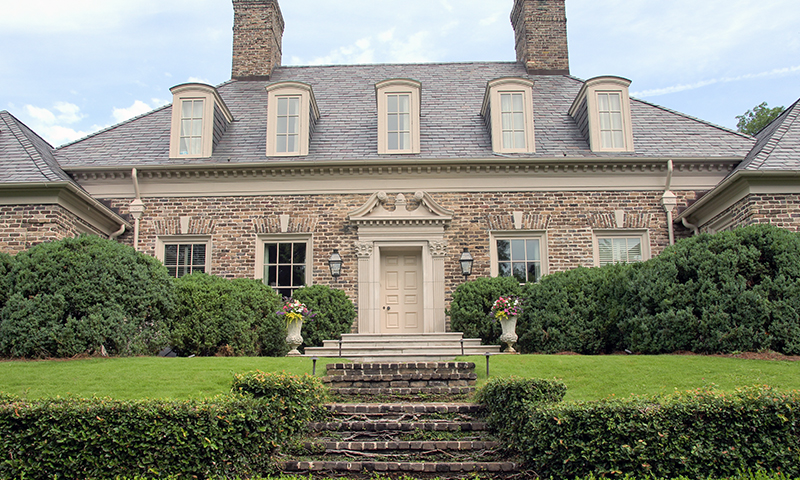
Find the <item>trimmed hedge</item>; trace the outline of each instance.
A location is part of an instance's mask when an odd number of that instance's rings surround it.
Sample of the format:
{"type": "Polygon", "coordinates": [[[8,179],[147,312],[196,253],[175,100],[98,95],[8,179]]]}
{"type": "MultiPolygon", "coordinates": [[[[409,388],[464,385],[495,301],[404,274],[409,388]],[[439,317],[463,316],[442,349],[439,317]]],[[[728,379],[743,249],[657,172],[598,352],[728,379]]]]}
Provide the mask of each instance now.
{"type": "Polygon", "coordinates": [[[286,332],[285,322],[275,313],[280,309],[281,299],[278,294],[258,280],[248,279],[227,279],[203,273],[195,273],[175,279],[176,307],[168,325],[171,337],[171,344],[183,355],[211,356],[216,355],[251,356],[283,356],[288,350],[285,342],[286,332]]]}
{"type": "Polygon", "coordinates": [[[322,346],[324,340],[335,340],[341,338],[341,334],[350,332],[357,314],[353,303],[342,290],[335,289],[325,285],[314,285],[297,289],[293,294],[293,298],[306,305],[314,315],[313,320],[303,324],[301,334],[304,340],[303,346],[322,346]]]}
{"type": "Polygon", "coordinates": [[[625,474],[671,478],[683,475],[691,478],[726,477],[747,469],[777,470],[793,477],[800,475],[800,392],[781,393],[766,387],[751,387],[731,393],[700,390],[652,399],[638,397],[587,403],[526,406],[517,411],[508,429],[500,431],[510,448],[520,453],[527,466],[543,477],[570,478],[592,474],[607,477],[620,477],[625,474]]]}
{"type": "Polygon", "coordinates": [[[327,390],[319,379],[310,375],[296,376],[283,373],[273,373],[257,371],[234,375],[231,392],[239,394],[248,395],[269,403],[279,403],[294,415],[317,419],[323,417],[325,412],[320,406],[328,399],[327,390]]]}
{"type": "Polygon", "coordinates": [[[164,266],[157,260],[116,242],[89,235],[39,244],[15,256],[6,279],[7,299],[0,313],[0,355],[8,357],[69,357],[83,353],[94,353],[105,349],[108,354],[126,355],[155,353],[167,343],[163,323],[173,304],[172,283],[164,266]]]}
{"type": "Polygon", "coordinates": [[[493,322],[489,315],[493,304],[500,296],[514,295],[519,297],[521,290],[518,281],[513,277],[482,277],[475,280],[463,283],[457,287],[453,294],[449,309],[447,313],[451,319],[451,331],[463,332],[465,338],[481,338],[483,344],[497,344],[502,331],[499,322],[493,322]]]}
{"type": "Polygon", "coordinates": [[[228,396],[208,400],[183,402],[156,400],[118,401],[107,399],[56,399],[29,401],[21,400],[0,404],[0,478],[52,479],[57,478],[105,479],[123,475],[138,475],[157,479],[163,475],[181,475],[186,477],[205,478],[211,475],[247,475],[266,472],[278,446],[291,439],[293,433],[301,431],[308,418],[297,414],[285,404],[265,402],[242,396],[228,396]]]}
{"type": "Polygon", "coordinates": [[[495,431],[510,435],[519,420],[520,412],[525,412],[529,408],[541,405],[557,403],[563,400],[567,389],[565,384],[559,380],[536,379],[529,379],[513,376],[492,378],[476,392],[475,401],[486,406],[488,427],[495,431]]]}

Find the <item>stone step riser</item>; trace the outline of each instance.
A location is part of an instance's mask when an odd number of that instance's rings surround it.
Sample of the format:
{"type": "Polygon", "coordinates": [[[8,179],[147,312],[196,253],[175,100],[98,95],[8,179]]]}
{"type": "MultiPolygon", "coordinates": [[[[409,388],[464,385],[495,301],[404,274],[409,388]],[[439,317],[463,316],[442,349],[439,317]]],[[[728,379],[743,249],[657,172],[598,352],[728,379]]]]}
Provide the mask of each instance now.
{"type": "Polygon", "coordinates": [[[299,472],[393,472],[424,473],[467,473],[472,472],[497,473],[510,473],[518,470],[518,466],[512,462],[367,462],[320,461],[316,462],[304,462],[289,461],[281,463],[282,471],[294,473],[299,472]]]}
{"type": "Polygon", "coordinates": [[[483,406],[476,404],[427,403],[423,404],[398,403],[392,404],[370,404],[366,403],[356,404],[341,404],[329,404],[325,407],[333,414],[368,414],[401,413],[430,414],[434,413],[445,414],[451,413],[468,414],[477,414],[483,411],[483,406]]]}
{"type": "Polygon", "coordinates": [[[396,388],[392,387],[388,388],[330,388],[329,390],[332,395],[344,397],[363,397],[367,396],[384,397],[403,397],[426,396],[442,397],[443,396],[465,396],[474,392],[476,388],[468,386],[454,386],[450,387],[420,387],[396,388]]]}
{"type": "Polygon", "coordinates": [[[464,422],[456,422],[433,420],[429,421],[400,422],[388,421],[354,421],[332,422],[313,422],[309,424],[309,430],[319,432],[325,431],[334,432],[358,432],[367,431],[371,432],[392,431],[402,431],[406,432],[415,431],[469,432],[486,430],[486,423],[478,421],[464,422]]]}
{"type": "Polygon", "coordinates": [[[496,449],[500,443],[492,441],[443,441],[385,441],[381,442],[367,441],[352,441],[342,442],[336,441],[316,442],[305,442],[302,447],[312,451],[321,445],[327,453],[336,453],[342,451],[387,452],[401,453],[405,452],[414,453],[421,451],[431,451],[438,450],[443,451],[464,452],[496,449]]]}

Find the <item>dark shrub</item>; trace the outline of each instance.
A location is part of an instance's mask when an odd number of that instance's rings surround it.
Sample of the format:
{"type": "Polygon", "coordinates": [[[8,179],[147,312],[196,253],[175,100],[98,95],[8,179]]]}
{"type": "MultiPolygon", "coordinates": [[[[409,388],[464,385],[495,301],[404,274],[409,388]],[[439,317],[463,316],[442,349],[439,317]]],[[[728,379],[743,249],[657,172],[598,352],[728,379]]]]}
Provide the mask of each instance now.
{"type": "Polygon", "coordinates": [[[7,300],[11,286],[11,272],[14,259],[9,255],[3,252],[0,252],[0,310],[4,306],[7,300]]]}
{"type": "Polygon", "coordinates": [[[460,284],[453,294],[448,314],[451,320],[450,330],[464,333],[465,338],[481,338],[483,344],[499,344],[499,337],[502,332],[499,322],[493,322],[489,315],[492,305],[501,296],[514,295],[519,296],[522,291],[517,280],[513,277],[484,277],[460,284]]]}
{"type": "Polygon", "coordinates": [[[702,353],[773,350],[788,354],[800,354],[800,235],[769,225],[756,225],[711,235],[703,234],[680,241],[656,257],[641,265],[632,277],[627,317],[619,322],[629,349],[643,353],[667,353],[679,350],[688,350],[702,353]]]}
{"type": "Polygon", "coordinates": [[[183,355],[213,356],[217,354],[243,356],[282,356],[288,351],[285,342],[286,332],[285,322],[276,313],[282,304],[278,294],[258,280],[248,279],[226,279],[203,273],[194,273],[179,278],[175,281],[176,307],[169,324],[171,343],[183,355]]]}
{"type": "Polygon", "coordinates": [[[0,314],[0,351],[4,356],[23,357],[67,357],[86,352],[98,352],[103,346],[109,354],[129,355],[154,353],[168,341],[162,331],[163,323],[172,305],[172,282],[165,269],[158,260],[137,252],[131,247],[94,236],[87,235],[37,245],[15,256],[8,282],[8,299],[0,314]]]}
{"type": "Polygon", "coordinates": [[[356,311],[352,302],[343,291],[323,285],[314,285],[302,288],[294,292],[293,298],[306,305],[314,315],[312,321],[304,322],[301,333],[304,340],[303,346],[322,346],[324,340],[332,340],[339,339],[343,333],[349,333],[356,316],[356,311]]]}
{"type": "Polygon", "coordinates": [[[620,334],[617,324],[624,314],[630,271],[635,265],[614,264],[598,268],[579,268],[544,276],[539,283],[528,283],[522,288],[525,307],[518,324],[519,345],[522,352],[534,352],[555,353],[563,351],[572,351],[583,354],[609,353],[620,349],[620,334]]]}

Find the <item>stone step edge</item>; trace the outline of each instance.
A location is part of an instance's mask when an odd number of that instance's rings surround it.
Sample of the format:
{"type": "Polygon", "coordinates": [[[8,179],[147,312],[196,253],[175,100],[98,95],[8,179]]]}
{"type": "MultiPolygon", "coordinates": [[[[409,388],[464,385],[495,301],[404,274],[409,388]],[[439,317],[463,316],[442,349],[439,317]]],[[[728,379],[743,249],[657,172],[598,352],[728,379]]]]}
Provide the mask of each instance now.
{"type": "Polygon", "coordinates": [[[279,465],[280,469],[285,472],[312,471],[312,472],[333,471],[361,472],[366,471],[385,472],[389,471],[435,473],[458,472],[491,472],[495,473],[506,472],[516,472],[519,468],[515,462],[391,462],[369,461],[357,462],[329,461],[280,461],[279,465]]]}
{"type": "Polygon", "coordinates": [[[369,403],[332,403],[324,405],[324,408],[335,414],[370,414],[393,413],[399,414],[406,413],[478,413],[484,411],[484,406],[480,404],[470,403],[369,403]]]}
{"type": "Polygon", "coordinates": [[[475,392],[475,387],[415,387],[411,388],[401,387],[379,388],[364,388],[351,387],[347,388],[330,388],[329,392],[334,395],[349,396],[361,396],[365,395],[376,396],[388,396],[427,395],[439,395],[446,394],[450,395],[463,394],[469,394],[475,392]]]}
{"type": "Polygon", "coordinates": [[[363,431],[393,431],[397,432],[424,431],[441,431],[445,432],[466,431],[487,431],[487,426],[486,422],[478,421],[465,421],[457,422],[436,420],[422,421],[401,422],[389,420],[373,420],[371,421],[348,421],[310,422],[308,426],[309,430],[317,432],[328,431],[337,432],[346,431],[350,432],[363,431]]]}
{"type": "Polygon", "coordinates": [[[304,442],[303,447],[310,450],[322,444],[327,453],[334,453],[340,451],[430,451],[436,450],[451,451],[464,451],[489,450],[497,448],[500,444],[495,441],[456,441],[438,440],[432,441],[388,441],[384,442],[366,441],[338,441],[304,442]]]}
{"type": "Polygon", "coordinates": [[[404,368],[405,369],[428,369],[441,368],[458,369],[475,370],[475,362],[369,362],[367,363],[332,363],[326,365],[326,369],[330,370],[334,369],[339,370],[381,370],[379,369],[387,370],[404,368]]]}
{"type": "Polygon", "coordinates": [[[321,378],[324,383],[337,382],[380,382],[403,381],[424,381],[433,380],[437,381],[448,380],[477,380],[477,374],[473,372],[466,373],[456,372],[428,372],[424,373],[402,373],[380,374],[366,374],[354,375],[350,374],[338,375],[328,375],[321,378]]]}

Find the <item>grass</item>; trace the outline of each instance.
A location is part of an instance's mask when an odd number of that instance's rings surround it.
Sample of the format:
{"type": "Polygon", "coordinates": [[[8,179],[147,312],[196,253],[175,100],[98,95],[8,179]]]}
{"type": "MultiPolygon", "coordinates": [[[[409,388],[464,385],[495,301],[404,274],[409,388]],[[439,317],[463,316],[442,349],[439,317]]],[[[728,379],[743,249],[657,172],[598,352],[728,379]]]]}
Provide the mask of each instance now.
{"type": "MultiPolygon", "coordinates": [[[[30,398],[73,395],[83,397],[97,396],[121,399],[152,398],[184,399],[209,397],[229,391],[233,374],[252,370],[281,371],[297,374],[312,373],[312,362],[310,358],[223,357],[169,358],[138,357],[134,358],[98,358],[63,361],[0,361],[0,391],[30,398]]],[[[723,390],[755,384],[766,384],[785,390],[800,389],[800,362],[755,360],[700,356],[681,356],[675,355],[647,356],[499,355],[490,357],[490,372],[492,376],[516,376],[561,379],[568,385],[566,401],[595,400],[611,396],[648,395],[713,386],[723,390]]],[[[484,356],[471,356],[458,359],[476,362],[479,386],[486,382],[486,361],[484,356]]],[[[324,365],[340,360],[322,358],[317,361],[317,376],[324,375],[324,365]]]]}

